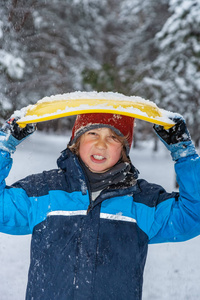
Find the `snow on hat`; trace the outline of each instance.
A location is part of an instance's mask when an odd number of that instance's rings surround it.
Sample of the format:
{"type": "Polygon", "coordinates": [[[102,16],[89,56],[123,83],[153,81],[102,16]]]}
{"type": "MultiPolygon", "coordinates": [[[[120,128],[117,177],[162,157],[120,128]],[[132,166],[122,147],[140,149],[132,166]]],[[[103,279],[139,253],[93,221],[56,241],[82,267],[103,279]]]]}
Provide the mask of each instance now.
{"type": "Polygon", "coordinates": [[[97,128],[101,128],[106,127],[112,129],[117,135],[126,137],[127,142],[126,146],[125,144],[127,154],[129,153],[132,142],[133,136],[134,118],[123,115],[104,113],[90,113],[86,114],[82,114],[78,115],[75,121],[74,126],[72,130],[71,145],[75,143],[80,136],[84,133],[90,130],[97,128]]]}

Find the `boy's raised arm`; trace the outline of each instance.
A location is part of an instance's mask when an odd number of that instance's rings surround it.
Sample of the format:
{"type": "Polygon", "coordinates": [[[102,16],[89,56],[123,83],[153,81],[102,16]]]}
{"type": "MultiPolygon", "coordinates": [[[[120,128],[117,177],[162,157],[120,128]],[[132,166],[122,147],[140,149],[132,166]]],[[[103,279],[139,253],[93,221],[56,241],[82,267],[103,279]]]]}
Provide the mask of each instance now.
{"type": "Polygon", "coordinates": [[[194,237],[200,234],[200,159],[196,151],[185,122],[182,116],[178,115],[173,121],[177,124],[167,131],[162,126],[154,125],[154,129],[161,140],[170,151],[172,158],[175,162],[175,168],[177,177],[177,181],[179,185],[179,192],[176,199],[172,197],[172,198],[158,204],[155,213],[155,221],[150,233],[150,243],[170,242],[183,241],[194,237]]]}
{"type": "Polygon", "coordinates": [[[28,202],[26,202],[28,198],[24,190],[18,189],[10,188],[6,186],[5,179],[8,175],[12,166],[12,161],[11,154],[16,150],[16,146],[22,142],[28,136],[35,131],[35,125],[29,125],[22,129],[18,126],[15,119],[9,119],[5,123],[0,130],[0,231],[5,233],[18,234],[28,234],[27,212],[26,214],[28,202]]]}

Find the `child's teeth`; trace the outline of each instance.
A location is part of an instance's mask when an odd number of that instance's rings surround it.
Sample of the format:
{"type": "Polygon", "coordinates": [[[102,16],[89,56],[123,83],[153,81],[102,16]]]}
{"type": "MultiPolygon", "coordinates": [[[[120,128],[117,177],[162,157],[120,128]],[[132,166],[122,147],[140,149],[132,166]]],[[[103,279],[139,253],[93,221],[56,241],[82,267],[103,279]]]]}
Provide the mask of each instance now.
{"type": "Polygon", "coordinates": [[[93,155],[93,156],[95,159],[100,160],[104,159],[104,157],[99,155],[93,155]]]}

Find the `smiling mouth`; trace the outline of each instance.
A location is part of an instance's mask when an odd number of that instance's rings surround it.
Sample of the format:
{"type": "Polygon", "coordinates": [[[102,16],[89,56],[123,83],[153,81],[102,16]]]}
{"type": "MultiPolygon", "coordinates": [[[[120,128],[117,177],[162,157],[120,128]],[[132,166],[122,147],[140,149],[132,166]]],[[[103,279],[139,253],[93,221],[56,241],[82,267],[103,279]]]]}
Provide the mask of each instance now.
{"type": "Polygon", "coordinates": [[[106,157],[104,157],[100,155],[93,155],[94,158],[98,160],[102,160],[106,157]]]}
{"type": "Polygon", "coordinates": [[[97,162],[103,162],[107,159],[103,156],[99,155],[92,155],[91,157],[92,161],[97,162]]]}

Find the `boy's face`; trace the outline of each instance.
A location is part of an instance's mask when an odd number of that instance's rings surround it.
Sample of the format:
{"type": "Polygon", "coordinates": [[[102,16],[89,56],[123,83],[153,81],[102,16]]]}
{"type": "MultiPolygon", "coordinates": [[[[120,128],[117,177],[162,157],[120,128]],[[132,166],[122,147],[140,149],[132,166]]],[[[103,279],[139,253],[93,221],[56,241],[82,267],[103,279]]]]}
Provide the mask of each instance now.
{"type": "Polygon", "coordinates": [[[109,128],[99,128],[88,131],[82,135],[80,139],[79,154],[82,160],[89,169],[93,172],[98,173],[102,173],[106,171],[116,164],[119,160],[121,156],[122,150],[122,146],[121,142],[120,142],[109,128]]]}

